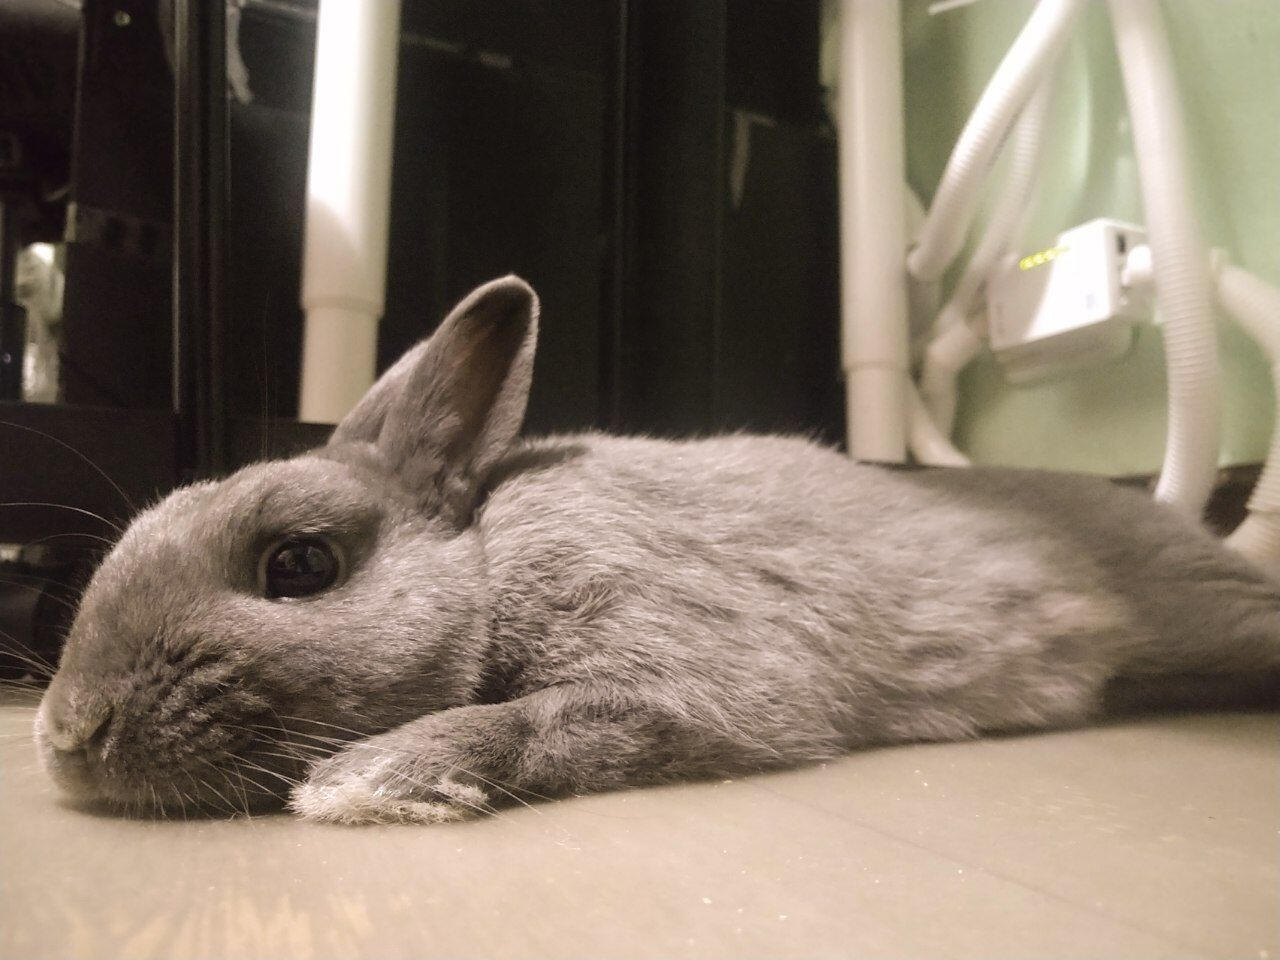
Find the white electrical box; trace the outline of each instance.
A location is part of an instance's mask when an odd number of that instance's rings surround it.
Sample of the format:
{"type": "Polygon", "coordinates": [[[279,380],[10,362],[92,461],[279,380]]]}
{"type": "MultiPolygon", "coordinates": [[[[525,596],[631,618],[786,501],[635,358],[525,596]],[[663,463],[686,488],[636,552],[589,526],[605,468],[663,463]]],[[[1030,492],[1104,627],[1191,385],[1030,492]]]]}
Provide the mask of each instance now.
{"type": "Polygon", "coordinates": [[[1023,383],[1122,358],[1134,343],[1135,323],[1148,318],[1148,303],[1122,284],[1121,275],[1129,251],[1146,243],[1143,228],[1103,217],[1062,233],[1048,248],[1019,257],[1011,257],[994,272],[987,286],[989,344],[1010,382],[1023,383]]]}

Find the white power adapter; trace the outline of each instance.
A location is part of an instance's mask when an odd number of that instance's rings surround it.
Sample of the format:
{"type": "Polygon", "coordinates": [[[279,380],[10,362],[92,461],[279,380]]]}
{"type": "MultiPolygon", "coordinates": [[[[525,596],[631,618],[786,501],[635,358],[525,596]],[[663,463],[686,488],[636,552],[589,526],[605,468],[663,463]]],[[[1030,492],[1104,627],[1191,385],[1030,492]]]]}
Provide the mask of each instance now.
{"type": "Polygon", "coordinates": [[[1129,252],[1146,242],[1143,228],[1103,217],[1061,233],[1050,247],[1018,258],[1010,257],[994,271],[987,285],[988,335],[991,348],[1010,382],[1023,383],[1122,358],[1133,345],[1136,323],[1148,317],[1147,299],[1121,281],[1129,252]]]}

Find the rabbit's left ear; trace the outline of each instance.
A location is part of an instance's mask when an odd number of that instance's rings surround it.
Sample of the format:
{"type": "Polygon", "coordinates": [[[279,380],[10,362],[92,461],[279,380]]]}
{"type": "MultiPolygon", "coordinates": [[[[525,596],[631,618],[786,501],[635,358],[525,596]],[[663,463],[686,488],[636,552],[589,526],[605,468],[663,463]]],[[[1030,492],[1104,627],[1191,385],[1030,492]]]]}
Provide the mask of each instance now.
{"type": "Polygon", "coordinates": [[[469,522],[487,475],[517,437],[522,424],[530,388],[537,333],[538,299],[531,287],[516,276],[507,276],[479,287],[456,306],[431,337],[409,351],[379,379],[351,413],[336,427],[329,443],[366,442],[375,444],[408,489],[419,494],[423,510],[462,528],[469,522]]]}

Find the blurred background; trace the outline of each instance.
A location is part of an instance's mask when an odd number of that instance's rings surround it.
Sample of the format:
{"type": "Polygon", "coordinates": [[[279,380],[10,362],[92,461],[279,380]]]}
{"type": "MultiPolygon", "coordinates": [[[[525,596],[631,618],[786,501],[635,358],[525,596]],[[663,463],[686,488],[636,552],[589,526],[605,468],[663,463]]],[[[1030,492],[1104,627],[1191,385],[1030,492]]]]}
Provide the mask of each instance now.
{"type": "MultiPolygon", "coordinates": [[[[840,70],[837,4],[818,0],[404,0],[399,29],[385,304],[375,346],[379,370],[431,330],[452,304],[476,284],[510,271],[528,278],[544,301],[529,433],[596,428],[677,436],[729,429],[804,432],[838,445],[846,434],[840,343],[839,212],[834,114],[840,70]]],[[[179,483],[322,442],[328,427],[298,420],[303,328],[300,290],[317,12],[315,0],[6,0],[0,7],[0,415],[0,617],[7,641],[49,661],[81,580],[134,508],[179,483]]],[[[1190,144],[1193,191],[1205,239],[1265,281],[1279,283],[1280,8],[1270,0],[1163,4],[1190,144]]],[[[1145,479],[1160,471],[1167,401],[1160,330],[1143,325],[1126,355],[1106,366],[1016,386],[985,353],[963,371],[953,440],[975,462],[1066,469],[1145,479]]],[[[1021,239],[1027,251],[1045,247],[1064,228],[1100,216],[1143,221],[1130,126],[1107,10],[1089,4],[1061,59],[1038,195],[1021,239]]],[[[1030,0],[908,1],[901,5],[907,184],[926,208],[962,126],[1035,4],[1030,0]]],[[[1221,331],[1225,415],[1220,460],[1236,516],[1268,445],[1273,403],[1267,361],[1236,328],[1221,331]]]]}

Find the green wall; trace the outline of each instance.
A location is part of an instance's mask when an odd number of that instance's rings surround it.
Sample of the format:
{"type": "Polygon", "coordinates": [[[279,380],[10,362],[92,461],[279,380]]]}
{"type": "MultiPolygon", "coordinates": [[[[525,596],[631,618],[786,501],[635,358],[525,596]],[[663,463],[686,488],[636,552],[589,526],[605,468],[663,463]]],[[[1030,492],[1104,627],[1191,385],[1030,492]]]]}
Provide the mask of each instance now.
{"type": "MultiPolygon", "coordinates": [[[[1190,141],[1194,196],[1206,243],[1226,249],[1232,261],[1280,285],[1280,3],[1275,0],[1164,0],[1165,11],[1190,141]]],[[[1159,330],[1144,327],[1132,352],[1120,362],[1033,386],[1009,386],[989,356],[974,362],[964,376],[956,442],[979,462],[1059,468],[1118,474],[1156,472],[1161,464],[1165,426],[1164,367],[1159,330]]],[[[1132,147],[1106,3],[1093,0],[1063,61],[1042,190],[1024,246],[1036,250],[1061,230],[1102,215],[1142,222],[1132,147]]],[[[926,0],[905,0],[903,7],[908,181],[927,205],[952,147],[980,92],[1034,5],[1030,0],[984,0],[930,16],[926,0]]],[[[1224,327],[1221,338],[1225,410],[1222,463],[1259,462],[1265,454],[1272,422],[1271,377],[1259,352],[1235,327],[1224,327]]],[[[834,57],[827,57],[827,73],[834,73],[834,57]]]]}

